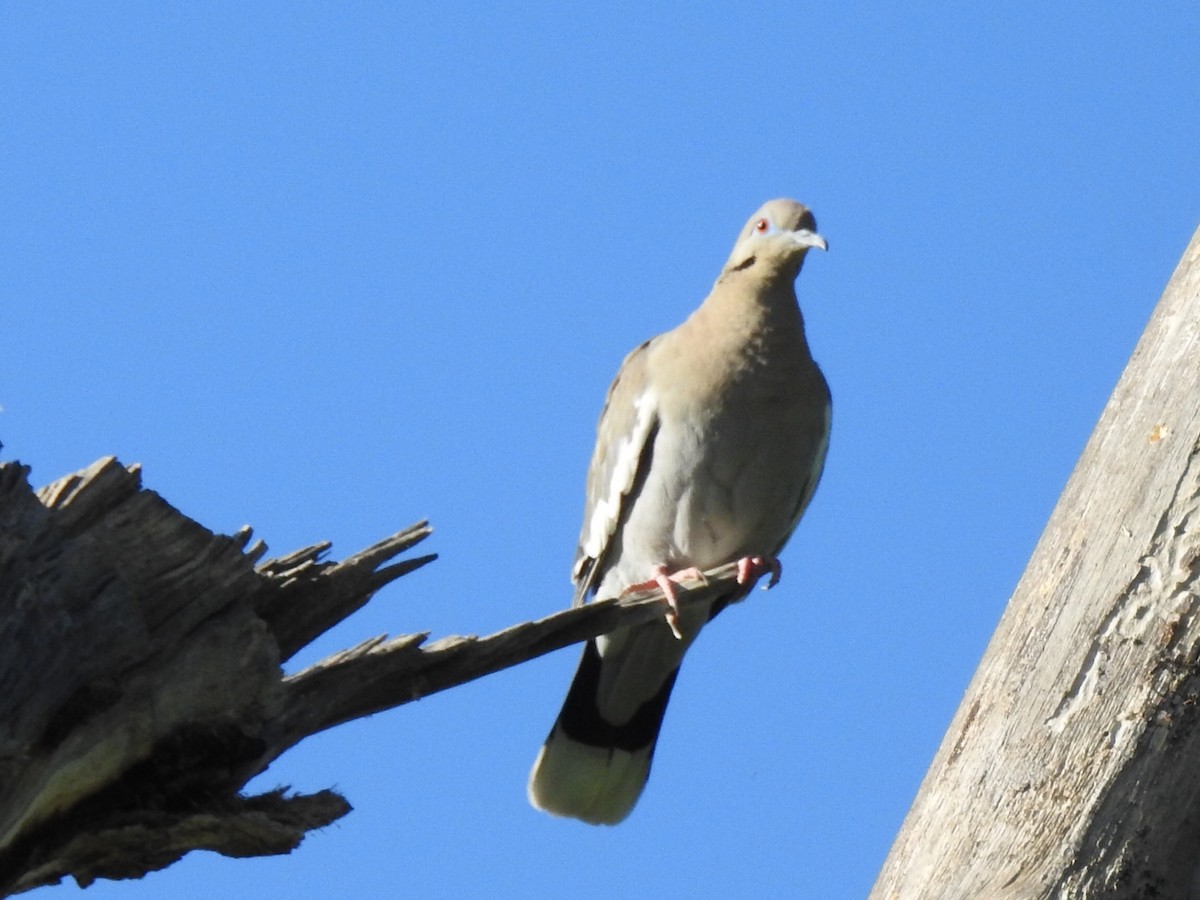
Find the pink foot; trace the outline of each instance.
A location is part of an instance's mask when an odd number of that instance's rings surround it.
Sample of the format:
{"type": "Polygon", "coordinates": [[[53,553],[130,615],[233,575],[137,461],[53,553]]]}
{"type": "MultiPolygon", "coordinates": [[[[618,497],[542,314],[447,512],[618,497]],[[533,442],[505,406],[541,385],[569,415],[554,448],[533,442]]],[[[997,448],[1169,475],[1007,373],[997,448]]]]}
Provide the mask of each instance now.
{"type": "Polygon", "coordinates": [[[685,580],[698,580],[704,584],[708,583],[702,571],[693,566],[671,573],[665,563],[653,566],[651,579],[631,585],[625,588],[622,594],[626,594],[658,588],[664,593],[668,608],[665,619],[676,639],[682,639],[682,634],[679,628],[679,611],[676,584],[685,580]]]}
{"type": "Polygon", "coordinates": [[[774,587],[780,580],[782,572],[782,566],[778,559],[755,556],[740,558],[737,563],[737,582],[742,585],[750,584],[752,586],[763,575],[769,573],[770,577],[768,583],[764,586],[764,590],[774,587]]]}

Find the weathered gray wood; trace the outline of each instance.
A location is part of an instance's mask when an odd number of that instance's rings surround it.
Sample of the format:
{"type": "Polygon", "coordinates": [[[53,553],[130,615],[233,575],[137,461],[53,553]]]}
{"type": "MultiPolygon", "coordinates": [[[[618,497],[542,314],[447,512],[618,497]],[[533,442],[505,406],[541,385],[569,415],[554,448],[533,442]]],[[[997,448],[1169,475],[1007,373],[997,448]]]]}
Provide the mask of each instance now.
{"type": "MultiPolygon", "coordinates": [[[[913,804],[871,895],[876,900],[1047,898],[1184,898],[1200,896],[1200,493],[1200,230],[1187,249],[1059,501],[913,804]]],[[[969,586],[957,585],[964,597],[970,603],[969,586]]]]}
{"type": "MultiPolygon", "coordinates": [[[[373,639],[286,678],[280,663],[367,601],[381,586],[435,558],[430,556],[390,562],[431,533],[421,522],[339,563],[325,561],[326,543],[256,565],[266,548],[244,529],[232,537],[214,535],[141,486],[138,467],[124,468],[111,457],[34,493],[20,464],[0,464],[0,897],[72,876],[82,885],[101,877],[136,877],[202,847],[236,857],[289,852],[310,831],[347,813],[350,805],[335,793],[241,795],[245,783],[303,737],[356,717],[396,706],[606,631],[662,615],[661,593],[650,592],[565,612],[482,638],[446,638],[425,645],[426,635],[373,639]]],[[[710,586],[681,594],[683,604],[737,591],[733,565],[712,572],[710,586]]]]}
{"type": "MultiPolygon", "coordinates": [[[[283,746],[348,720],[400,705],[621,627],[648,622],[663,615],[662,594],[655,589],[569,609],[539,620],[523,623],[482,638],[451,636],[425,645],[426,635],[406,635],[392,639],[376,638],[324,660],[286,679],[284,709],[278,719],[281,730],[276,739],[283,746]]],[[[735,591],[737,564],[728,564],[706,572],[710,585],[682,591],[681,603],[698,602],[735,591]]]]}

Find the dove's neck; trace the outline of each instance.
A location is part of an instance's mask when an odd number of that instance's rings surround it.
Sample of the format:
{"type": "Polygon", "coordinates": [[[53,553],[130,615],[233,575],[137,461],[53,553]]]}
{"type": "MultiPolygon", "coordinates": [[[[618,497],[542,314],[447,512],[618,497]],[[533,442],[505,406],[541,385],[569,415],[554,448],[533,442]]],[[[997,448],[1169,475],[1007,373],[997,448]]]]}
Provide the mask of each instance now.
{"type": "Polygon", "coordinates": [[[737,277],[749,273],[728,273],[719,280],[706,300],[693,314],[692,328],[707,338],[700,345],[713,348],[713,352],[739,361],[738,365],[754,368],[773,359],[799,359],[808,352],[803,320],[797,301],[793,283],[787,276],[768,279],[737,277]]]}
{"type": "Polygon", "coordinates": [[[794,283],[800,266],[795,263],[786,268],[757,265],[745,268],[726,270],[718,279],[701,309],[709,308],[714,318],[733,324],[742,323],[753,331],[762,328],[803,329],[803,322],[796,296],[794,283]]]}

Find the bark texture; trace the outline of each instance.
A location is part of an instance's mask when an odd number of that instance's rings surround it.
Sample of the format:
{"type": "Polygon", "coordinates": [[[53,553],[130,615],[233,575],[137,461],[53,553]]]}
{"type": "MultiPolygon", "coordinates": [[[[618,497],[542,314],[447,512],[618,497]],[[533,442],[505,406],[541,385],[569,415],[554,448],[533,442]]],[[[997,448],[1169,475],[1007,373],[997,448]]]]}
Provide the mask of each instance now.
{"type": "Polygon", "coordinates": [[[871,895],[875,900],[935,898],[1186,898],[1200,896],[1200,599],[1200,236],[1197,232],[1170,282],[1059,501],[913,804],[871,895]]]}
{"type": "MultiPolygon", "coordinates": [[[[73,876],[83,886],[98,878],[129,878],[166,866],[193,849],[210,849],[233,857],[289,853],[309,830],[329,824],[351,810],[346,800],[329,790],[304,795],[279,790],[256,796],[240,793],[245,783],[302,738],[349,720],[405,703],[623,625],[647,621],[662,614],[661,593],[649,592],[528,622],[484,638],[452,637],[426,643],[427,634],[374,638],[287,677],[281,667],[296,651],[367,602],[380,587],[434,559],[432,554],[395,561],[431,532],[420,522],[339,563],[324,559],[328,543],[260,563],[266,548],[244,529],[234,536],[214,535],[141,486],[139,470],[109,458],[34,492],[25,466],[0,464],[0,897],[73,876]]],[[[683,593],[684,604],[729,591],[734,567],[713,571],[710,587],[683,593]]]]}

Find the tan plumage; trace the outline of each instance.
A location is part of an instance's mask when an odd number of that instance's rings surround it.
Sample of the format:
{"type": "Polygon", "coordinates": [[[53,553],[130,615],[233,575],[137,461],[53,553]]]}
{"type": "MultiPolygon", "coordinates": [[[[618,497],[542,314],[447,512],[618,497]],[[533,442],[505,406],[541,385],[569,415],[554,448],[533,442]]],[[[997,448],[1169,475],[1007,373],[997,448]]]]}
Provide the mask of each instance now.
{"type": "MultiPolygon", "coordinates": [[[[574,570],[576,602],[613,596],[659,572],[712,567],[743,558],[774,559],[789,537],[812,496],[823,467],[830,423],[830,392],[809,350],[793,284],[809,247],[826,248],[809,210],[792,200],[774,200],[763,206],[746,224],[709,296],[682,325],[641,345],[626,357],[607,395],[588,476],[585,513],[574,570]]],[[[645,783],[666,704],[683,655],[705,622],[725,605],[727,597],[706,609],[691,606],[679,617],[677,638],[665,621],[618,631],[588,643],[567,699],[530,775],[529,796],[536,807],[596,824],[614,824],[629,814],[645,783]]]]}

